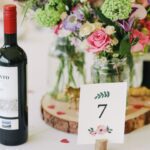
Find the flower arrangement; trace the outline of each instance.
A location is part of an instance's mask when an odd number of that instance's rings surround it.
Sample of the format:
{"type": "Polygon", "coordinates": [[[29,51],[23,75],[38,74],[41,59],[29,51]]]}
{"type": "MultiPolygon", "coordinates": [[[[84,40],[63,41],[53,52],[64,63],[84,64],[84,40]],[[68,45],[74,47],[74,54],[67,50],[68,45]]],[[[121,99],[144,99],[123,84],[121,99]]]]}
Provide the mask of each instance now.
{"type": "MultiPolygon", "coordinates": [[[[129,66],[131,75],[133,74],[133,63],[132,52],[142,52],[149,43],[150,39],[148,34],[144,34],[142,30],[139,29],[138,23],[143,23],[143,19],[147,16],[147,11],[144,7],[149,5],[150,1],[148,0],[138,0],[138,3],[133,0],[28,0],[26,3],[27,8],[31,8],[35,13],[35,18],[41,26],[53,28],[54,32],[59,36],[63,32],[67,38],[71,41],[75,47],[80,46],[79,40],[86,45],[84,48],[87,51],[95,54],[97,58],[110,62],[115,59],[119,59],[120,60],[126,58],[129,66]]],[[[149,28],[144,22],[143,26],[147,26],[148,32],[149,34],[149,28]]]]}
{"type": "Polygon", "coordinates": [[[132,54],[132,47],[134,52],[135,47],[134,46],[138,43],[142,44],[141,49],[142,51],[148,41],[150,40],[146,36],[142,34],[134,24],[137,20],[141,20],[145,18],[147,14],[147,12],[143,6],[139,4],[134,4],[129,0],[104,0],[106,1],[98,0],[68,0],[70,1],[62,0],[29,0],[27,5],[35,11],[35,17],[38,23],[43,26],[48,27],[54,28],[56,34],[60,34],[60,30],[64,30],[68,33],[66,35],[71,38],[75,37],[81,40],[85,40],[87,44],[87,51],[97,54],[100,57],[104,57],[108,59],[112,59],[114,57],[122,58],[123,57],[127,57],[129,65],[132,69],[133,64],[131,58],[132,54]]]}

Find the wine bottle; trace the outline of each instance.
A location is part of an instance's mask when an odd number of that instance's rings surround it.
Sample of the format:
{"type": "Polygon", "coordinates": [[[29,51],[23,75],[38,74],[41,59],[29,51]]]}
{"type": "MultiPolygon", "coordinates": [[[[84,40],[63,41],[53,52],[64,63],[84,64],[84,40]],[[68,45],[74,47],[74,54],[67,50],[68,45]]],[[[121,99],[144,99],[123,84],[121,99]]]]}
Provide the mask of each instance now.
{"type": "Polygon", "coordinates": [[[17,21],[16,16],[17,14],[15,5],[5,5],[4,8],[4,45],[0,50],[0,143],[1,143],[5,145],[19,145],[24,143],[27,141],[28,133],[28,119],[27,98],[27,93],[26,76],[26,72],[27,58],[25,53],[22,48],[19,47],[17,43],[17,21]]]}

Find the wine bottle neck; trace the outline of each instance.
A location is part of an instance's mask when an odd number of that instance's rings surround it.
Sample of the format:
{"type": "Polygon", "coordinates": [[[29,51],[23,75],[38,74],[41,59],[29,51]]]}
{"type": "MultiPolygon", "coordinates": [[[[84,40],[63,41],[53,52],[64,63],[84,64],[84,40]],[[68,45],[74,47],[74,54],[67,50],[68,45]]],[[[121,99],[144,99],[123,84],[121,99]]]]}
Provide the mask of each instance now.
{"type": "Polygon", "coordinates": [[[16,45],[17,43],[17,19],[16,14],[17,16],[16,7],[17,6],[10,4],[9,5],[5,5],[4,8],[4,35],[5,43],[3,44],[8,45],[16,45]]]}
{"type": "Polygon", "coordinates": [[[13,34],[5,34],[4,37],[4,44],[7,45],[17,45],[17,34],[15,33],[13,34]]]}

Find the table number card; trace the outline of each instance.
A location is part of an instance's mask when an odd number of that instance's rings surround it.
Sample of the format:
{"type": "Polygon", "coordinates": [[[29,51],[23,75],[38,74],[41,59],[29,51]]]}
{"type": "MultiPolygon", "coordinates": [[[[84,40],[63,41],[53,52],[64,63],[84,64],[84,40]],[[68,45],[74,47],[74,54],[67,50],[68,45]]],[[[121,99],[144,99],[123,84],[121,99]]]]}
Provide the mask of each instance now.
{"type": "Polygon", "coordinates": [[[81,88],[80,100],[79,115],[78,139],[78,144],[95,144],[95,141],[101,139],[107,139],[109,142],[114,143],[123,143],[124,139],[125,114],[126,107],[127,89],[127,83],[125,82],[121,82],[117,83],[107,83],[93,84],[83,85],[81,88]]]}

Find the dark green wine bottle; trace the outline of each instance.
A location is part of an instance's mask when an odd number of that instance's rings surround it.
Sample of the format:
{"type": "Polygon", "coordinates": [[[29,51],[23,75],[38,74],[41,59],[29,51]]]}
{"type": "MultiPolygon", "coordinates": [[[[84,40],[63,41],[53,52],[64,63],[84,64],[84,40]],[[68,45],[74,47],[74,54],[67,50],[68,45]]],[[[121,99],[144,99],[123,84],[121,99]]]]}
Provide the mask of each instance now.
{"type": "Polygon", "coordinates": [[[4,44],[2,48],[0,50],[0,143],[4,144],[5,145],[18,145],[26,142],[28,137],[28,118],[27,97],[27,91],[26,72],[27,58],[25,52],[18,46],[17,41],[17,31],[16,6],[14,5],[5,5],[4,8],[4,44]]]}

